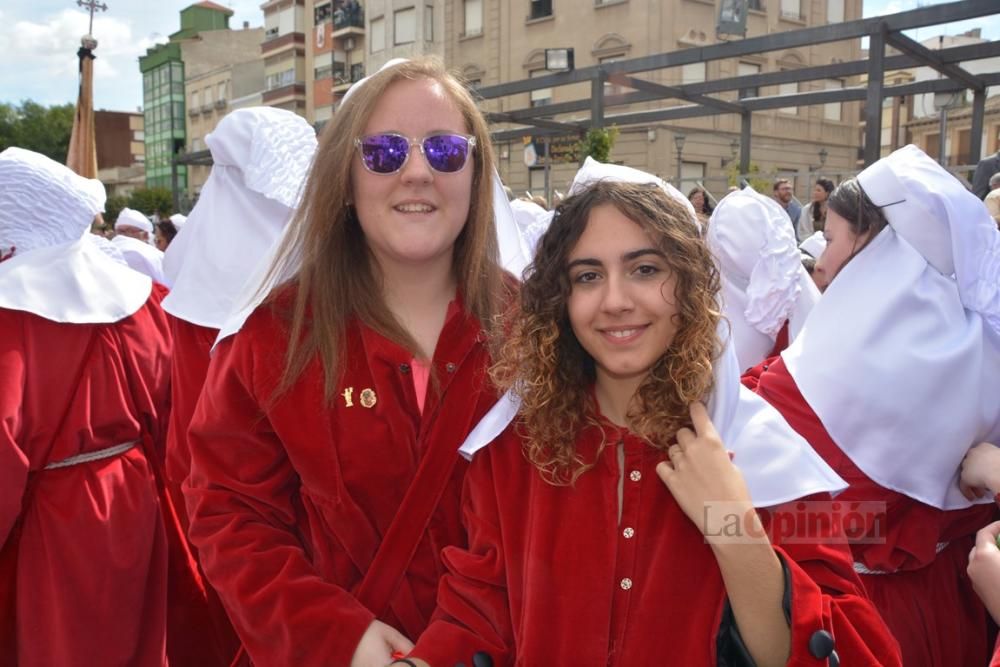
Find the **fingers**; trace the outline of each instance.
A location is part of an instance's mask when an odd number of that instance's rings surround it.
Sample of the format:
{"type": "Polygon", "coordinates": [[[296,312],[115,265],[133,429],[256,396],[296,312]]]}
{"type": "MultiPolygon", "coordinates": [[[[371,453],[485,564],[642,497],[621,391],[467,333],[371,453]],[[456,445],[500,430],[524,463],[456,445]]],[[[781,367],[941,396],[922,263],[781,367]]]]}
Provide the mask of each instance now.
{"type": "Polygon", "coordinates": [[[655,470],[661,481],[669,487],[671,481],[676,473],[676,471],[673,466],[668,460],[658,463],[655,470]]]}
{"type": "Polygon", "coordinates": [[[998,535],[1000,535],[1000,522],[995,522],[988,525],[977,532],[975,550],[986,554],[990,550],[997,550],[998,548],[996,540],[998,535]]]}
{"type": "Polygon", "coordinates": [[[701,401],[692,403],[689,407],[691,417],[695,432],[699,437],[705,437],[718,438],[718,434],[704,404],[701,401]]]}

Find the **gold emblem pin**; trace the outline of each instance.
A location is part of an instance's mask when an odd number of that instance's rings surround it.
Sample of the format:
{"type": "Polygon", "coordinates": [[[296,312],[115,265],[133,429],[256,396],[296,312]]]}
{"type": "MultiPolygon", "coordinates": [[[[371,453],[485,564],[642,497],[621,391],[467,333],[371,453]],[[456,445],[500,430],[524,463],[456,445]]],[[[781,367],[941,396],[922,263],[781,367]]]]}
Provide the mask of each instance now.
{"type": "Polygon", "coordinates": [[[370,408],[374,407],[377,401],[377,397],[375,391],[370,388],[366,388],[361,393],[360,397],[361,405],[365,408],[370,408]]]}
{"type": "Polygon", "coordinates": [[[345,407],[352,407],[353,405],[352,397],[353,393],[353,387],[347,387],[342,394],[345,402],[345,407]]]}

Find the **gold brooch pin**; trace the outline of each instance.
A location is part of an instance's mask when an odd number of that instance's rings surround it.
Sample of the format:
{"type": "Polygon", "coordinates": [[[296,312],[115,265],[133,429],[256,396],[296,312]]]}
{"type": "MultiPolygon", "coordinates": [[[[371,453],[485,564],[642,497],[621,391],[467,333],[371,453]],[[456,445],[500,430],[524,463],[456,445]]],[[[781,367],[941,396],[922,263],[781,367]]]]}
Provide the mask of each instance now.
{"type": "Polygon", "coordinates": [[[352,407],[353,405],[352,397],[353,393],[353,387],[347,387],[342,394],[345,402],[345,407],[352,407]]]}
{"type": "Polygon", "coordinates": [[[361,393],[360,397],[361,405],[365,408],[372,408],[377,403],[377,397],[375,391],[370,388],[366,388],[361,393]]]}

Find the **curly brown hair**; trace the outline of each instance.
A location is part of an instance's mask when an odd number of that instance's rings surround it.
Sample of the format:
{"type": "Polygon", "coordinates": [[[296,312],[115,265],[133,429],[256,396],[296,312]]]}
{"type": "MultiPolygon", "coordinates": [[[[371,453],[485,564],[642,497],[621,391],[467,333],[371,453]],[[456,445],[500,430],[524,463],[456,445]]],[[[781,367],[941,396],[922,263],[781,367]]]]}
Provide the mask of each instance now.
{"type": "Polygon", "coordinates": [[[512,389],[521,400],[518,430],[523,439],[526,457],[537,467],[546,481],[556,485],[571,484],[596,462],[582,459],[574,444],[584,425],[600,426],[590,388],[596,377],[594,360],[579,343],[568,319],[567,300],[572,290],[567,269],[569,255],[586,228],[592,209],[609,203],[644,229],[655,247],[663,253],[675,283],[678,328],[673,340],[634,395],[628,414],[629,426],[657,449],[667,449],[679,428],[690,424],[689,403],[704,399],[713,386],[712,364],[722,348],[716,331],[721,315],[717,300],[720,282],[717,269],[687,208],[655,185],[612,182],[600,182],[560,203],[550,226],[541,240],[517,301],[513,303],[493,337],[494,360],[490,377],[503,390],[512,389]]]}

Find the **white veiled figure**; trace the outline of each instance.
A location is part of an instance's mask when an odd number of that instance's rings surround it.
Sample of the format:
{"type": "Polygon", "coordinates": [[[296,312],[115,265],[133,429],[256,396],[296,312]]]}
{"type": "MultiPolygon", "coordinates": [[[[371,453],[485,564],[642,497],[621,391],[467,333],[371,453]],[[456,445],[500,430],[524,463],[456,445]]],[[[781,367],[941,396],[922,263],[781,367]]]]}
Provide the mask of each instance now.
{"type": "Polygon", "coordinates": [[[152,281],[113,260],[87,238],[94,216],[103,210],[106,196],[103,184],[96,180],[81,177],[65,166],[37,153],[17,148],[10,148],[0,153],[0,308],[29,312],[54,322],[85,323],[112,323],[135,313],[149,299],[152,281]]]}
{"type": "Polygon", "coordinates": [[[959,465],[968,448],[981,441],[1000,442],[1000,295],[1000,233],[981,202],[956,179],[912,144],[897,151],[858,174],[858,181],[870,199],[883,210],[889,224],[841,269],[813,310],[802,333],[782,355],[797,386],[838,447],[870,478],[884,487],[946,511],[970,506],[958,488],[959,465]]]}
{"type": "Polygon", "coordinates": [[[239,299],[249,278],[259,273],[258,264],[271,256],[295,210],[317,146],[315,132],[303,118],[289,111],[268,107],[255,107],[236,110],[227,115],[205,140],[213,157],[213,168],[196,205],[166,252],[164,266],[171,292],[164,301],[164,309],[183,320],[212,329],[221,328],[230,312],[243,304],[239,299]]]}
{"type": "Polygon", "coordinates": [[[128,236],[117,235],[110,241],[121,253],[127,265],[135,271],[147,276],[157,283],[164,284],[163,260],[164,253],[150,244],[128,236]]]}
{"type": "Polygon", "coordinates": [[[795,339],[820,294],[802,264],[792,225],[787,215],[773,199],[747,188],[729,193],[717,205],[709,223],[706,239],[720,269],[722,288],[723,313],[731,326],[740,370],[745,370],[762,362],[774,347],[779,330],[788,322],[789,342],[795,339]]]}

